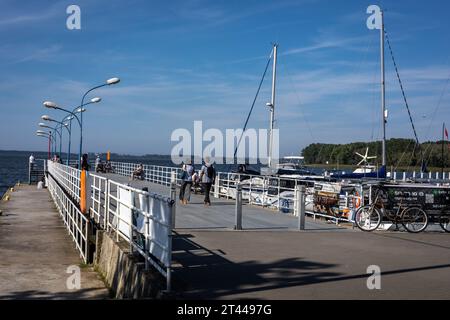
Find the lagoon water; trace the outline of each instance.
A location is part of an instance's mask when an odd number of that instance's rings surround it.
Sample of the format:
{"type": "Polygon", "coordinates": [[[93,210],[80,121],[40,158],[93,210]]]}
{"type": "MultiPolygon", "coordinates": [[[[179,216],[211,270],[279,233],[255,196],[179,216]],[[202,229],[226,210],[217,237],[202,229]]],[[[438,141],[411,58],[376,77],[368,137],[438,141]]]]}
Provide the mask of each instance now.
{"type": "MultiPolygon", "coordinates": [[[[28,163],[30,154],[33,153],[35,159],[47,159],[47,152],[15,151],[0,151],[0,198],[9,187],[14,186],[17,182],[28,183],[28,163]]],[[[140,157],[136,156],[118,155],[112,155],[111,161],[138,163],[153,165],[168,166],[175,166],[172,162],[170,156],[166,155],[149,155],[140,157]]],[[[230,165],[216,165],[216,170],[226,172],[236,168],[236,166],[230,165]]],[[[95,154],[90,154],[88,159],[93,160],[95,159],[95,154]]],[[[256,165],[251,168],[258,170],[260,166],[256,165]]],[[[200,165],[195,165],[196,169],[200,169],[200,165]]],[[[101,160],[105,161],[105,156],[103,155],[101,160]]],[[[62,158],[65,159],[67,155],[63,154],[62,158]]],[[[71,159],[75,159],[76,155],[73,155],[71,159]]]]}

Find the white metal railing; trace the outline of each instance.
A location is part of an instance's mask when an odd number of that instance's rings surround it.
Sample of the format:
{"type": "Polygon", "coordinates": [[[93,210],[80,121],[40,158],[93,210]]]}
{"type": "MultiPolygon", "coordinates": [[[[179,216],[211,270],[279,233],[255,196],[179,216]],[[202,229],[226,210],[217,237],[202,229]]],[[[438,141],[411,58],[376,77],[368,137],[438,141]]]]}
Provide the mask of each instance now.
{"type": "Polygon", "coordinates": [[[51,176],[60,183],[68,194],[78,203],[80,203],[80,175],[81,171],[75,168],[48,160],[47,163],[47,169],[51,176]]]}
{"type": "Polygon", "coordinates": [[[47,160],[45,159],[35,159],[33,163],[29,163],[28,174],[28,183],[30,184],[34,182],[38,182],[38,179],[42,176],[43,176],[46,170],[46,164],[47,160]]]}
{"type": "MultiPolygon", "coordinates": [[[[359,195],[349,193],[339,194],[339,198],[335,209],[337,212],[333,214],[319,212],[315,205],[315,187],[318,182],[309,180],[304,180],[284,178],[268,176],[258,176],[246,174],[217,172],[217,174],[213,192],[215,197],[224,197],[234,199],[236,198],[236,184],[239,182],[242,188],[242,198],[252,205],[256,205],[266,207],[298,216],[296,203],[301,200],[296,198],[296,188],[300,186],[305,186],[305,202],[306,214],[311,215],[315,220],[317,216],[333,220],[338,224],[340,222],[353,222],[353,214],[357,208],[361,205],[362,197],[359,195]]],[[[350,188],[354,186],[349,185],[350,188]]]]}
{"type": "Polygon", "coordinates": [[[81,257],[86,264],[88,261],[88,248],[89,250],[88,238],[89,222],[86,216],[82,214],[78,208],[66,194],[52,176],[48,175],[47,181],[48,185],[48,189],[68,231],[76,245],[81,257]]]}
{"type": "Polygon", "coordinates": [[[312,202],[312,198],[314,187],[314,182],[310,181],[267,176],[258,176],[246,174],[218,172],[216,176],[215,184],[213,187],[213,193],[215,197],[223,197],[235,199],[236,195],[236,183],[239,182],[242,188],[242,198],[252,205],[257,205],[274,209],[287,213],[298,214],[295,210],[295,191],[296,187],[302,185],[306,186],[306,205],[312,202]]]}
{"type": "MultiPolygon", "coordinates": [[[[182,168],[172,167],[151,165],[147,165],[143,165],[144,170],[144,174],[143,176],[144,180],[154,183],[165,185],[169,186],[171,182],[171,178],[174,171],[175,173],[176,181],[178,185],[181,183],[180,179],[178,178],[182,168]]],[[[135,163],[111,162],[114,172],[119,175],[131,177],[134,171],[138,168],[139,164],[135,163]]]]}
{"type": "Polygon", "coordinates": [[[90,179],[91,183],[91,196],[90,194],[91,202],[90,211],[92,216],[94,220],[101,228],[106,229],[107,223],[107,213],[106,215],[107,207],[108,185],[108,180],[104,177],[93,174],[89,174],[90,179]]]}
{"type": "Polygon", "coordinates": [[[426,172],[428,173],[412,171],[412,172],[401,171],[401,172],[392,171],[387,173],[387,177],[393,181],[399,182],[411,180],[414,181],[418,180],[437,181],[441,181],[450,182],[450,172],[426,172]]]}
{"type": "Polygon", "coordinates": [[[170,290],[171,282],[172,236],[172,225],[175,203],[173,199],[153,193],[143,191],[111,180],[94,174],[90,174],[91,182],[91,199],[90,212],[99,227],[114,233],[117,241],[124,240],[129,244],[130,252],[136,252],[144,258],[146,269],[152,264],[167,280],[167,289],[170,290]]]}

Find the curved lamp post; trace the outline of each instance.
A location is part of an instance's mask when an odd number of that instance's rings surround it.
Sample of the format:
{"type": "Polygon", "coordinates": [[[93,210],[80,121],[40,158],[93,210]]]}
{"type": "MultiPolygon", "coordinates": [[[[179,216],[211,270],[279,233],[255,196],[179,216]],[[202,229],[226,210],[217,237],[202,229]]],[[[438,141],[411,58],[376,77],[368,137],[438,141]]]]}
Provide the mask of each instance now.
{"type": "MultiPolygon", "coordinates": [[[[116,77],[108,79],[108,80],[104,83],[100,85],[93,87],[85,92],[82,98],[81,102],[80,107],[83,107],[85,97],[91,92],[95,90],[103,87],[112,85],[116,84],[120,82],[120,79],[116,77]]],[[[82,138],[82,134],[80,136],[80,141],[79,158],[80,164],[81,166],[82,146],[83,142],[82,138]]],[[[82,125],[83,119],[82,112],[80,118],[81,118],[81,122],[80,127],[81,125],[80,131],[82,132],[82,125]]],[[[93,101],[95,99],[94,97],[93,101]]]]}
{"type": "MultiPolygon", "coordinates": [[[[66,109],[60,107],[55,103],[50,101],[46,101],[42,104],[46,107],[49,108],[63,111],[69,114],[68,119],[70,119],[69,129],[69,145],[67,165],[69,165],[70,159],[70,154],[71,134],[71,122],[75,117],[81,128],[81,123],[79,118],[76,114],[77,112],[70,111],[66,109]]],[[[89,104],[94,102],[90,102],[86,104],[89,104]]]]}
{"type": "Polygon", "coordinates": [[[46,138],[47,140],[48,138],[48,159],[51,159],[51,150],[52,138],[51,140],[52,135],[51,132],[47,132],[42,130],[37,130],[36,133],[37,136],[46,138]]]}
{"type": "Polygon", "coordinates": [[[82,139],[82,123],[77,115],[78,114],[83,115],[81,114],[87,110],[84,108],[84,106],[100,102],[102,98],[96,97],[88,102],[76,107],[71,111],[60,107],[55,103],[50,101],[46,101],[42,104],[46,107],[52,109],[60,110],[65,112],[70,115],[65,117],[62,121],[63,122],[67,120],[69,121],[69,125],[68,129],[69,133],[69,142],[68,151],[67,166],[70,162],[71,150],[71,130],[72,132],[71,124],[73,119],[76,119],[80,127],[80,142],[82,139]]]}
{"type": "MultiPolygon", "coordinates": [[[[66,116],[62,121],[58,121],[53,119],[49,116],[48,115],[45,115],[41,116],[41,119],[45,121],[54,122],[58,124],[61,129],[61,136],[63,131],[62,128],[65,127],[69,134],[69,142],[70,140],[71,134],[71,130],[68,123],[64,123],[64,121],[68,120],[68,118],[73,118],[73,116],[66,116]]],[[[67,165],[69,165],[69,153],[67,156],[67,165]]],[[[69,151],[70,153],[70,149],[69,147],[69,151]]],[[[69,143],[70,145],[70,142],[69,143]]]]}
{"type": "MultiPolygon", "coordinates": [[[[44,123],[39,123],[39,127],[46,128],[50,129],[57,133],[60,139],[59,144],[59,155],[61,155],[62,145],[62,133],[59,129],[58,131],[58,127],[53,127],[49,126],[44,123]]],[[[55,140],[55,150],[56,148],[56,139],[55,140]]],[[[56,154],[56,149],[55,152],[56,154]]],[[[56,138],[56,136],[54,137],[56,138]]]]}

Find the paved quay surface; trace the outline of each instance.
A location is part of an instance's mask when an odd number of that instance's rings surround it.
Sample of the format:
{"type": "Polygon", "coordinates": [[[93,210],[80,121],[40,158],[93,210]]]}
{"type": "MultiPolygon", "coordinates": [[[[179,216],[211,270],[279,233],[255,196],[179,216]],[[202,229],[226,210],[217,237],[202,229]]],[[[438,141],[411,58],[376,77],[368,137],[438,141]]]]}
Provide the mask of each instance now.
{"type": "MultiPolygon", "coordinates": [[[[283,214],[252,206],[243,206],[243,225],[246,231],[231,231],[234,224],[234,201],[212,198],[213,206],[205,208],[202,204],[202,197],[194,195],[191,204],[183,207],[177,203],[177,225],[173,246],[174,276],[182,285],[181,298],[220,299],[430,299],[450,299],[450,235],[440,232],[430,232],[419,234],[396,232],[367,233],[324,223],[307,218],[306,231],[296,231],[297,219],[283,214]],[[367,268],[372,265],[380,266],[381,274],[381,290],[368,290],[367,285],[368,276],[367,268]]],[[[139,188],[146,186],[153,192],[169,195],[169,187],[142,181],[132,181],[128,178],[115,175],[107,175],[112,179],[139,188]]]]}
{"type": "MultiPolygon", "coordinates": [[[[224,198],[215,199],[211,194],[211,206],[206,208],[203,204],[204,196],[191,193],[191,202],[187,205],[181,205],[177,200],[176,211],[176,227],[178,230],[185,229],[219,229],[228,230],[233,228],[235,224],[235,200],[228,200],[224,198]]],[[[243,204],[243,227],[247,230],[292,230],[298,228],[298,219],[293,216],[285,214],[265,208],[243,204]]],[[[140,189],[147,187],[150,192],[154,192],[166,196],[170,196],[170,188],[167,186],[139,180],[132,180],[128,177],[115,174],[102,174],[102,176],[117,182],[130,185],[135,188],[140,189]]],[[[307,217],[305,227],[310,230],[325,231],[354,232],[350,229],[325,223],[308,218],[307,217]]],[[[179,193],[179,189],[177,189],[177,197],[179,193]]]]}
{"type": "Polygon", "coordinates": [[[4,212],[0,219],[0,299],[102,299],[109,298],[109,292],[95,271],[81,265],[82,261],[67,231],[47,190],[37,190],[36,185],[20,185],[11,195],[11,200],[6,202],[0,202],[0,209],[4,212]],[[66,273],[68,266],[81,266],[81,288],[71,290],[67,288],[66,281],[71,274],[66,273]]]}
{"type": "Polygon", "coordinates": [[[399,233],[327,232],[308,231],[304,232],[283,231],[218,232],[214,231],[184,230],[174,240],[174,249],[173,258],[178,264],[174,270],[174,276],[184,282],[183,298],[219,299],[356,299],[450,299],[450,238],[448,234],[432,233],[418,235],[399,233]],[[376,264],[381,270],[381,290],[368,290],[367,285],[367,267],[376,264]]]}

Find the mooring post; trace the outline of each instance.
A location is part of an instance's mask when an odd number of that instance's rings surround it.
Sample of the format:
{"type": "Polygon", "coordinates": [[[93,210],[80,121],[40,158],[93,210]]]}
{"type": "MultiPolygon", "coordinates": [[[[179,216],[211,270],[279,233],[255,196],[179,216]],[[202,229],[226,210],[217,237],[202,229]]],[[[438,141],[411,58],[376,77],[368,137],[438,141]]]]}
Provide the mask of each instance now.
{"type": "Polygon", "coordinates": [[[242,230],[242,187],[240,183],[236,184],[236,193],[235,212],[235,230],[242,230]]]}
{"type": "Polygon", "coordinates": [[[305,230],[305,186],[301,185],[297,185],[295,189],[295,199],[296,211],[298,215],[298,229],[301,230],[305,230]]]}
{"type": "Polygon", "coordinates": [[[172,207],[172,219],[171,224],[173,230],[175,228],[176,212],[176,185],[177,187],[176,180],[176,172],[174,171],[171,172],[170,192],[170,199],[175,202],[174,203],[172,207]]]}

